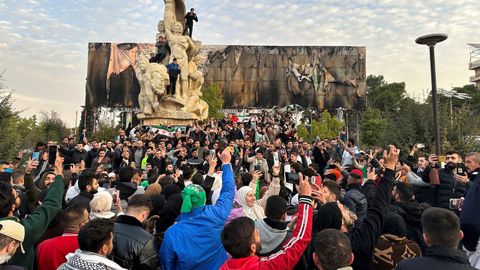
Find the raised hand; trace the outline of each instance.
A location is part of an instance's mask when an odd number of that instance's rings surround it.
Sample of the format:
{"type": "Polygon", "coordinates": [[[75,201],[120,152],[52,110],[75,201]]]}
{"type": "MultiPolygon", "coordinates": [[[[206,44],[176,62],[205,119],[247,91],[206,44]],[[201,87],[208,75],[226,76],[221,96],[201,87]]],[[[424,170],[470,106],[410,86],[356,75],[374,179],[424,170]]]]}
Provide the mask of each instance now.
{"type": "Polygon", "coordinates": [[[299,173],[299,194],[305,196],[311,196],[312,194],[312,188],[309,182],[308,181],[308,177],[306,176],[304,177],[302,173],[299,173]]]}
{"type": "Polygon", "coordinates": [[[228,148],[224,148],[226,149],[221,153],[220,158],[222,162],[222,164],[230,164],[231,160],[231,154],[228,148]]]}
{"type": "Polygon", "coordinates": [[[385,166],[386,168],[391,170],[395,170],[396,164],[398,163],[399,157],[400,149],[398,149],[393,145],[389,145],[389,151],[385,150],[384,153],[385,166]]]}

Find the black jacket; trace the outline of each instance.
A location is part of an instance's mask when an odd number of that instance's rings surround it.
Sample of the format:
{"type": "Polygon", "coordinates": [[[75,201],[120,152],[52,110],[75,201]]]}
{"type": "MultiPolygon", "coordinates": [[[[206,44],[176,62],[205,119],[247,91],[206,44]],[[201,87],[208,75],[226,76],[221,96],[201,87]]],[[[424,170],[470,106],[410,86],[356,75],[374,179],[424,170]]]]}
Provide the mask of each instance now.
{"type": "Polygon", "coordinates": [[[463,197],[466,189],[466,186],[460,184],[455,180],[453,172],[449,168],[444,168],[439,170],[439,174],[440,184],[436,188],[436,206],[445,209],[449,209],[449,202],[451,198],[458,198],[463,197]]]}
{"type": "Polygon", "coordinates": [[[76,206],[80,205],[81,206],[85,208],[90,212],[91,208],[90,207],[90,201],[93,199],[94,195],[89,192],[85,191],[81,191],[77,196],[73,198],[68,202],[67,207],[76,206]]]}
{"type": "Polygon", "coordinates": [[[426,204],[420,204],[415,201],[409,202],[397,202],[391,205],[390,210],[400,215],[404,220],[406,224],[407,228],[407,233],[406,237],[411,240],[415,241],[420,247],[422,252],[426,252],[425,251],[427,247],[424,241],[423,236],[423,231],[421,223],[421,216],[424,210],[426,210],[426,204]]]}
{"type": "Polygon", "coordinates": [[[464,252],[460,250],[456,249],[448,248],[437,246],[433,246],[428,248],[426,252],[422,255],[424,256],[411,259],[400,261],[396,269],[399,270],[423,270],[430,269],[461,270],[465,270],[476,269],[470,265],[468,259],[464,252]]]}
{"type": "Polygon", "coordinates": [[[236,140],[239,139],[243,139],[244,137],[240,129],[236,128],[238,129],[233,129],[229,131],[229,133],[228,137],[230,141],[236,140]]]}
{"type": "Polygon", "coordinates": [[[359,226],[355,226],[351,233],[349,235],[351,241],[352,249],[355,259],[352,265],[353,269],[358,270],[366,270],[371,269],[370,265],[373,257],[373,253],[377,242],[382,233],[384,221],[390,205],[390,199],[394,183],[393,179],[395,174],[392,170],[386,169],[383,177],[378,187],[377,192],[373,200],[371,205],[369,205],[363,224],[359,226]]]}
{"type": "Polygon", "coordinates": [[[114,261],[124,268],[137,270],[146,269],[160,269],[158,257],[153,236],[143,229],[142,225],[139,220],[131,216],[125,215],[121,215],[117,219],[114,225],[114,235],[115,239],[113,252],[112,252],[114,261]]]}

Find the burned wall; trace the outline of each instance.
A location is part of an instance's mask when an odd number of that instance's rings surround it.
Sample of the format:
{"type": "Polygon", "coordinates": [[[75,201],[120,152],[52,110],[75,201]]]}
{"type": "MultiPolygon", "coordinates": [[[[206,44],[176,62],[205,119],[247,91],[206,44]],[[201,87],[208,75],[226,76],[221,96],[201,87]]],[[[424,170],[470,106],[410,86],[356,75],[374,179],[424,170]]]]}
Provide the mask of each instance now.
{"type": "MultiPolygon", "coordinates": [[[[272,107],[298,104],[304,107],[312,107],[332,109],[340,107],[360,110],[365,107],[366,70],[365,47],[265,46],[202,46],[200,53],[205,55],[207,59],[201,68],[205,79],[204,87],[215,84],[221,87],[225,102],[224,108],[272,107]]],[[[134,74],[135,56],[146,50],[150,53],[155,48],[153,44],[144,44],[126,43],[122,44],[100,43],[90,43],[89,48],[86,93],[86,105],[94,107],[138,107],[139,86],[134,74]],[[128,63],[122,62],[124,58],[128,58],[128,63]]]]}

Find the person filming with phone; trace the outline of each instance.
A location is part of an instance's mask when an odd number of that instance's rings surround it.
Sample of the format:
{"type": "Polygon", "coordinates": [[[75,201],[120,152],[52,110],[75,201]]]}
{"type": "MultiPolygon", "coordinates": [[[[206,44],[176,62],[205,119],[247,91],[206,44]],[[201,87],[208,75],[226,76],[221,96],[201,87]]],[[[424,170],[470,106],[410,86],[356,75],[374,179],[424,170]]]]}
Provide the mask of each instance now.
{"type": "MultiPolygon", "coordinates": [[[[466,176],[466,171],[460,153],[457,151],[449,151],[445,153],[445,167],[438,170],[439,185],[436,186],[435,199],[434,206],[446,209],[451,208],[451,199],[458,199],[464,196],[468,180],[466,176]]],[[[430,160],[432,168],[436,166],[439,159],[431,156],[430,160]]]]}

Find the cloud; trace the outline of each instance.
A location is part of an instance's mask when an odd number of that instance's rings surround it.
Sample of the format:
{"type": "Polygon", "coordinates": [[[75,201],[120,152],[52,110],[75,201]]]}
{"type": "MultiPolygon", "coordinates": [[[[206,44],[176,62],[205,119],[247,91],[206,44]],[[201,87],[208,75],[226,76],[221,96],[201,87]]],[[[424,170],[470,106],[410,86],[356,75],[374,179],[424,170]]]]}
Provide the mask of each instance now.
{"type": "MultiPolygon", "coordinates": [[[[460,0],[456,1],[438,0],[411,1],[375,0],[313,0],[297,1],[265,0],[220,1],[206,0],[196,0],[192,5],[200,17],[194,28],[194,37],[206,44],[317,45],[333,46],[338,45],[367,46],[367,74],[384,74],[387,81],[405,81],[409,93],[422,93],[430,87],[428,53],[427,47],[415,44],[415,38],[426,33],[446,32],[450,38],[436,47],[437,65],[437,79],[439,87],[447,88],[467,84],[469,76],[474,74],[467,68],[469,57],[467,42],[480,42],[480,29],[473,24],[478,18],[478,0],[460,0]]],[[[0,1],[0,54],[2,58],[0,70],[7,69],[6,78],[9,85],[16,90],[18,106],[31,107],[28,113],[34,114],[41,109],[49,108],[58,110],[65,119],[72,122],[74,112],[84,103],[87,62],[87,43],[92,42],[154,42],[157,23],[163,16],[163,1],[143,0],[133,0],[128,2],[83,0],[75,1],[30,1],[9,1],[8,6],[0,1]]]]}

